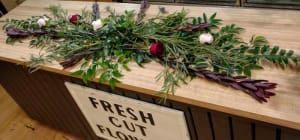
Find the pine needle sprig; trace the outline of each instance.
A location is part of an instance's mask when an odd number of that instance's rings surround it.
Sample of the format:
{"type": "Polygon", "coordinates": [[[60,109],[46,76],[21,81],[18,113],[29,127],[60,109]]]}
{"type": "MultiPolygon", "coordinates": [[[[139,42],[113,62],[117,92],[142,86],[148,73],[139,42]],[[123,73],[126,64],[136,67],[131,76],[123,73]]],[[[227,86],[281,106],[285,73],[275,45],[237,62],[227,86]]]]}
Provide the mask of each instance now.
{"type": "Polygon", "coordinates": [[[61,5],[51,5],[49,8],[51,14],[55,22],[56,21],[57,21],[61,23],[67,23],[68,21],[68,11],[62,8],[61,5]]]}

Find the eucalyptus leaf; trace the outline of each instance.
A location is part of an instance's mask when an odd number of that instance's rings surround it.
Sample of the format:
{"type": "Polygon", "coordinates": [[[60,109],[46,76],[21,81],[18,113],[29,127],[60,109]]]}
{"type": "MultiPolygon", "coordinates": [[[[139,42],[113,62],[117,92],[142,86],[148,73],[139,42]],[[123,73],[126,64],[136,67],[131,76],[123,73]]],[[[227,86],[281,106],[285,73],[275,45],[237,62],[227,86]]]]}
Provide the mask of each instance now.
{"type": "Polygon", "coordinates": [[[103,72],[100,77],[99,80],[100,83],[103,83],[109,80],[109,76],[108,72],[103,72]]]}
{"type": "Polygon", "coordinates": [[[243,72],[247,77],[251,77],[251,69],[246,67],[247,68],[244,68],[243,72]]]}
{"type": "Polygon", "coordinates": [[[114,78],[111,78],[109,81],[110,88],[113,90],[115,89],[116,85],[116,83],[120,83],[120,81],[114,78]]]}
{"type": "Polygon", "coordinates": [[[112,72],[114,77],[118,78],[124,76],[117,70],[115,70],[112,72]]]}
{"type": "Polygon", "coordinates": [[[76,71],[70,74],[73,76],[77,76],[81,75],[84,71],[83,70],[80,70],[76,71]]]}
{"type": "Polygon", "coordinates": [[[279,55],[284,56],[286,54],[286,50],[282,49],[281,49],[279,53],[279,55]]]}
{"type": "Polygon", "coordinates": [[[272,50],[270,54],[273,55],[274,55],[279,51],[279,47],[277,46],[275,46],[272,50]]]}
{"type": "Polygon", "coordinates": [[[289,50],[287,53],[288,58],[289,57],[293,56],[294,52],[293,50],[289,50]]]}

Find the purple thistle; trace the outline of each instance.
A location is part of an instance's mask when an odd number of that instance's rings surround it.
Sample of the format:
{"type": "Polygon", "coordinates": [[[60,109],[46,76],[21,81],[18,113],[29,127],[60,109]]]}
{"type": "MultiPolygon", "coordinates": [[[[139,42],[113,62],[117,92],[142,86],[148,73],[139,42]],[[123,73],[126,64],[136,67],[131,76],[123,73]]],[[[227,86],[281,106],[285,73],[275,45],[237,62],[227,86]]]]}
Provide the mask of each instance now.
{"type": "Polygon", "coordinates": [[[140,7],[140,10],[138,14],[137,13],[137,18],[136,22],[139,23],[140,23],[145,16],[146,9],[147,10],[150,6],[150,5],[148,1],[149,0],[142,0],[140,7]]]}
{"type": "Polygon", "coordinates": [[[97,0],[94,1],[96,2],[92,5],[93,13],[93,20],[96,20],[100,18],[99,4],[98,4],[97,0]]]}
{"type": "Polygon", "coordinates": [[[149,4],[148,0],[142,0],[140,9],[141,11],[145,11],[149,6],[149,4]]]}

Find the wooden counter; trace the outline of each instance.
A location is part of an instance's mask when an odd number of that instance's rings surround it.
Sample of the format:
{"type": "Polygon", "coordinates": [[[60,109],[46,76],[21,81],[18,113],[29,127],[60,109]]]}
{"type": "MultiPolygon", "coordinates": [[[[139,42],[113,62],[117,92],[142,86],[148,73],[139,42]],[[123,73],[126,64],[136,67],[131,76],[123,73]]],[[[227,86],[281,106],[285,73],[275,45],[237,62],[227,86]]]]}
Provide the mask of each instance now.
{"type": "MultiPolygon", "coordinates": [[[[168,100],[192,106],[225,113],[244,118],[278,126],[300,130],[300,73],[299,75],[300,67],[283,69],[275,66],[266,64],[265,70],[255,71],[252,78],[259,79],[265,79],[279,84],[275,91],[277,95],[271,98],[268,103],[259,103],[248,95],[240,91],[201,79],[195,79],[188,84],[177,89],[175,96],[170,96],[168,100]]],[[[296,55],[300,55],[300,11],[284,10],[256,9],[248,9],[221,7],[187,6],[183,8],[190,10],[190,16],[198,16],[205,12],[209,15],[217,11],[217,17],[224,20],[223,23],[228,24],[233,23],[247,30],[241,36],[246,40],[250,40],[252,35],[262,35],[266,37],[272,45],[278,45],[283,48],[294,50],[296,55]]],[[[161,89],[162,82],[155,82],[155,76],[164,68],[158,64],[153,62],[142,68],[133,63],[130,64],[131,72],[124,72],[125,75],[122,80],[123,83],[117,85],[119,88],[127,90],[143,95],[151,96],[161,89]]],[[[51,4],[56,4],[60,3],[63,7],[69,10],[69,14],[79,13],[82,8],[91,7],[92,2],[81,2],[45,0],[28,0],[1,18],[2,20],[7,18],[24,19],[36,15],[41,15],[48,12],[46,8],[51,4]]],[[[5,67],[7,62],[14,64],[21,64],[27,60],[31,54],[38,54],[39,50],[28,47],[28,41],[21,43],[15,43],[14,46],[5,44],[6,35],[2,30],[0,33],[0,61],[5,67]]],[[[103,7],[110,6],[115,9],[117,13],[121,13],[125,10],[139,9],[139,5],[122,3],[101,3],[100,8],[102,16],[107,14],[103,7]]],[[[75,68],[64,70],[56,63],[42,66],[41,70],[52,73],[69,77],[71,72],[77,69],[75,68]]],[[[147,13],[148,18],[156,15],[158,6],[152,5],[147,13]]],[[[183,6],[165,6],[168,12],[172,12],[181,10],[183,6]]],[[[3,74],[8,72],[2,72],[9,69],[1,67],[1,82],[10,81],[7,79],[3,79],[2,76],[7,78],[10,76],[3,74]]],[[[299,136],[299,132],[295,133],[299,136]]],[[[274,133],[277,133],[276,128],[274,133]]]]}

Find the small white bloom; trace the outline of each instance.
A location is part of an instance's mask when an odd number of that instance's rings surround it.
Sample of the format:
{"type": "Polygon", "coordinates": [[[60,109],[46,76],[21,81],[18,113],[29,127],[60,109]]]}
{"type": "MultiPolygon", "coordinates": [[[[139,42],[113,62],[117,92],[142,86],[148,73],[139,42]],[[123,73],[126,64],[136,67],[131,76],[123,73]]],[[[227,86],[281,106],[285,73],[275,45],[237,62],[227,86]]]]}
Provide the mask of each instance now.
{"type": "Polygon", "coordinates": [[[92,24],[94,31],[95,31],[103,26],[102,23],[101,19],[99,19],[97,20],[92,22],[92,24]]]}
{"type": "Polygon", "coordinates": [[[200,35],[199,38],[200,43],[205,44],[205,43],[210,44],[212,43],[214,39],[212,35],[209,33],[204,33],[200,35]]]}
{"type": "Polygon", "coordinates": [[[43,16],[43,18],[46,22],[50,19],[45,16],[43,16]]]}
{"type": "Polygon", "coordinates": [[[39,19],[38,20],[37,22],[39,26],[40,27],[46,26],[46,23],[49,19],[47,17],[44,17],[39,19]]]}

